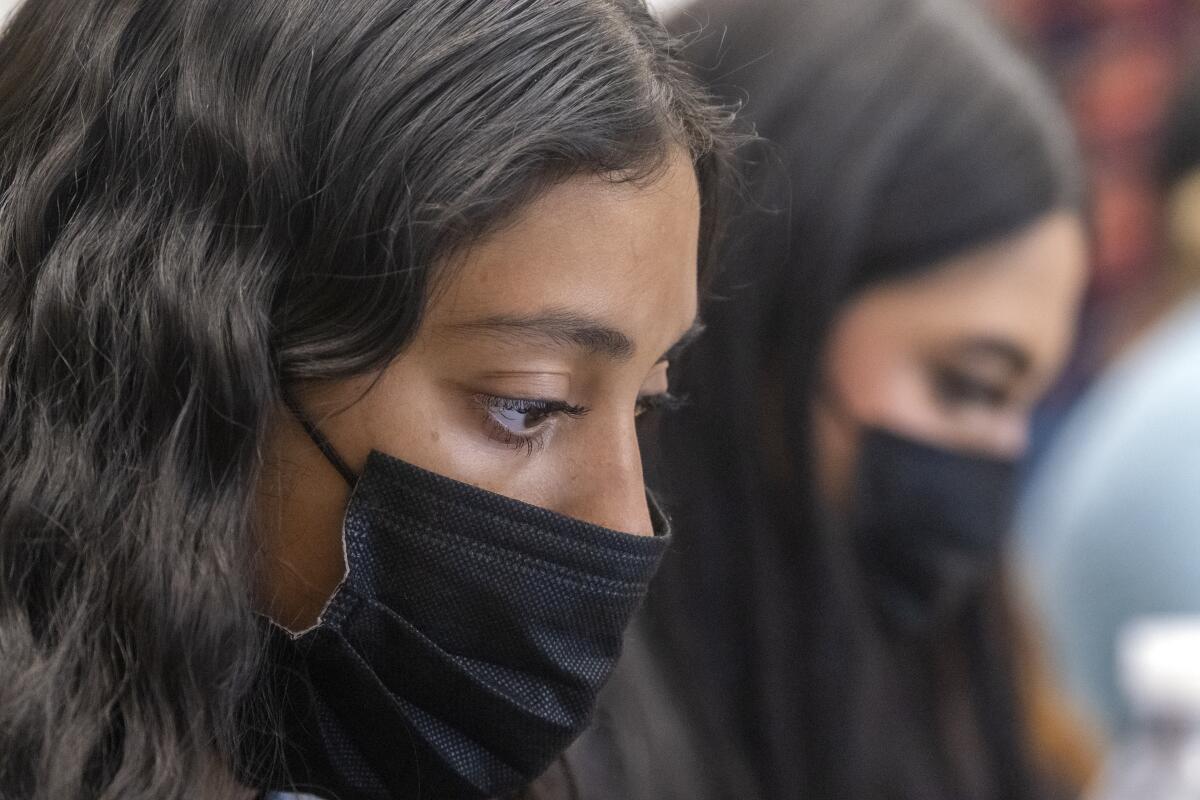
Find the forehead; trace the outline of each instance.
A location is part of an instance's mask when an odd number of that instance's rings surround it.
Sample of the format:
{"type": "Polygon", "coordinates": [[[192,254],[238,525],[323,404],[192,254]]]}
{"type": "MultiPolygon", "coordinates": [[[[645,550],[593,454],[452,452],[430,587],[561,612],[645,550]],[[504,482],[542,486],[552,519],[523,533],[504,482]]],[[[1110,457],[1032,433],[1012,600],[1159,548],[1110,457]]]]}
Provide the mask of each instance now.
{"type": "Polygon", "coordinates": [[[687,328],[696,313],[696,279],[699,224],[699,191],[690,160],[681,152],[647,181],[617,181],[601,176],[574,176],[555,185],[523,209],[514,220],[467,252],[452,268],[451,277],[430,306],[428,325],[456,325],[481,316],[533,314],[547,308],[576,310],[602,319],[640,339],[638,332],[657,327],[687,328]]]}
{"type": "Polygon", "coordinates": [[[1081,224],[1075,215],[1052,213],[1012,237],[954,256],[919,276],[878,287],[864,295],[855,312],[880,329],[879,333],[895,337],[896,343],[944,340],[959,335],[1009,340],[1023,347],[1035,362],[1054,361],[1069,347],[1076,314],[1086,280],[1085,242],[1081,224]]]}

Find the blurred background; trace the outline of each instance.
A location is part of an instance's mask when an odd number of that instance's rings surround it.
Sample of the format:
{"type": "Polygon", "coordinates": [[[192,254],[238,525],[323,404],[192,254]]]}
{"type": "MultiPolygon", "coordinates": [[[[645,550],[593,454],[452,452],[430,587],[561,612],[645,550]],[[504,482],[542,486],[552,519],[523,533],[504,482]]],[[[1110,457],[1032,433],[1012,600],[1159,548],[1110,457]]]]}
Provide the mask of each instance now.
{"type": "MultiPolygon", "coordinates": [[[[994,14],[1022,47],[1055,82],[1076,126],[1090,171],[1094,232],[1094,273],[1077,354],[1072,367],[1045,409],[1043,436],[1034,446],[1041,450],[1059,418],[1096,373],[1140,333],[1156,313],[1156,297],[1161,264],[1160,227],[1163,200],[1156,186],[1156,165],[1167,104],[1178,90],[1187,70],[1200,62],[1200,4],[1192,0],[985,0],[994,14]]],[[[664,17],[688,6],[687,0],[651,0],[650,5],[664,17]]]]}
{"type": "MultiPolygon", "coordinates": [[[[1072,740],[1083,729],[1095,734],[1096,758],[1083,772],[1093,772],[1095,797],[1200,797],[1200,371],[1200,181],[1195,180],[1200,159],[1200,4],[1192,0],[978,0],[1018,46],[1051,79],[1078,135],[1087,172],[1092,271],[1073,356],[1035,417],[1026,467],[1014,567],[1035,650],[1045,656],[1051,693],[1061,693],[1083,726],[1059,728],[1054,721],[1037,721],[1050,735],[1072,740]],[[1157,739],[1146,731],[1148,718],[1156,730],[1191,730],[1191,737],[1157,739]],[[1165,787],[1184,760],[1181,795],[1165,787]]],[[[686,12],[687,0],[652,0],[664,17],[686,12]]]]}
{"type": "Polygon", "coordinates": [[[1045,432],[1035,446],[1041,451],[1058,420],[1096,373],[1134,340],[1158,313],[1163,259],[1161,225],[1164,198],[1157,184],[1157,168],[1167,105],[1200,55],[1200,5],[1190,0],[990,0],[997,14],[1014,36],[1055,81],[1075,125],[1089,169],[1094,231],[1093,281],[1084,315],[1077,356],[1059,391],[1051,399],[1044,415],[1045,432]]]}

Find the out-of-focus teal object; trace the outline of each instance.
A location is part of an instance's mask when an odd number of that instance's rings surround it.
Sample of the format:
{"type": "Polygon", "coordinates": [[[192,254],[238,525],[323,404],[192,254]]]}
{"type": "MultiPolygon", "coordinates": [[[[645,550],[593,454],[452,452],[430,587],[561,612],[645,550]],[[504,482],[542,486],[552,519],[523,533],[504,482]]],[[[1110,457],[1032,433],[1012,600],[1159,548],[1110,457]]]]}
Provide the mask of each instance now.
{"type": "Polygon", "coordinates": [[[1031,481],[1018,516],[1019,561],[1047,635],[1050,654],[1070,693],[1117,737],[1131,719],[1118,687],[1115,646],[1122,629],[1136,618],[1200,613],[1200,301],[1193,301],[1169,318],[1105,374],[1070,417],[1031,481]]]}

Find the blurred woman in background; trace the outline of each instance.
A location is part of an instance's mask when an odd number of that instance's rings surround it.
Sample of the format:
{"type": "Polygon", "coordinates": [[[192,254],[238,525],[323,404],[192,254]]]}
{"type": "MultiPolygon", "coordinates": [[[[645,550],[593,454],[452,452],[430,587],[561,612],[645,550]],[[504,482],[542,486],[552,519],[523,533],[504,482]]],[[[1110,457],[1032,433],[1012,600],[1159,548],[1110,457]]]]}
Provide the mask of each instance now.
{"type": "Polygon", "coordinates": [[[748,167],[748,179],[764,187],[764,211],[735,228],[706,336],[678,371],[693,405],[662,425],[660,483],[676,516],[679,541],[650,600],[642,629],[588,739],[571,753],[578,783],[615,797],[1010,799],[1038,797],[1052,782],[1072,786],[1071,765],[1037,748],[1017,675],[1016,636],[1004,585],[1004,549],[1031,413],[1067,358],[1086,275],[1080,179],[1070,132],[1047,88],[971,7],[944,0],[713,1],[689,8],[680,25],[704,30],[691,55],[726,99],[745,101],[744,116],[769,143],[748,167]],[[627,784],[618,788],[603,772],[624,764],[627,784]]]}

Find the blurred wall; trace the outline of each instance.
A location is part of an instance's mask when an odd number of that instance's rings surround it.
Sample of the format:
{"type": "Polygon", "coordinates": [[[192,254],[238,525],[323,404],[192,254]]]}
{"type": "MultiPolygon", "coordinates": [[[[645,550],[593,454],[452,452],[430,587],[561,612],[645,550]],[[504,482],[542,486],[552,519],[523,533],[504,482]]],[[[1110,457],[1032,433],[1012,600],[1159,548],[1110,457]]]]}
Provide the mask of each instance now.
{"type": "Polygon", "coordinates": [[[1156,277],[1159,269],[1161,200],[1156,183],[1156,159],[1165,108],[1186,72],[1200,64],[1200,4],[1194,0],[988,0],[1032,55],[1057,82],[1077,127],[1090,174],[1095,232],[1095,273],[1083,333],[1079,384],[1124,348],[1156,312],[1156,277]]]}

